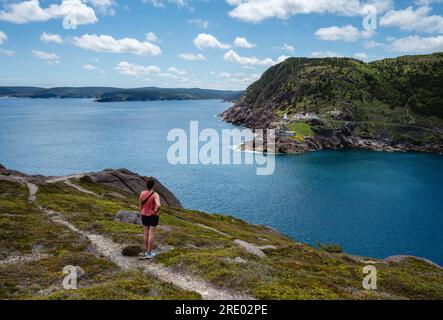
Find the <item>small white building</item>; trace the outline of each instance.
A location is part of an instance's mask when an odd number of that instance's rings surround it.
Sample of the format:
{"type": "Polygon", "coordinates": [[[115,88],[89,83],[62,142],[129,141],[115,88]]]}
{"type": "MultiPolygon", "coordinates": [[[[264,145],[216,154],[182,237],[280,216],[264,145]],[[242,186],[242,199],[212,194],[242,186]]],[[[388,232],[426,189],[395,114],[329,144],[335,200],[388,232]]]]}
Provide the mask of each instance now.
{"type": "Polygon", "coordinates": [[[304,113],[298,113],[292,116],[296,120],[306,120],[319,119],[319,117],[314,113],[310,112],[306,112],[304,113]]]}

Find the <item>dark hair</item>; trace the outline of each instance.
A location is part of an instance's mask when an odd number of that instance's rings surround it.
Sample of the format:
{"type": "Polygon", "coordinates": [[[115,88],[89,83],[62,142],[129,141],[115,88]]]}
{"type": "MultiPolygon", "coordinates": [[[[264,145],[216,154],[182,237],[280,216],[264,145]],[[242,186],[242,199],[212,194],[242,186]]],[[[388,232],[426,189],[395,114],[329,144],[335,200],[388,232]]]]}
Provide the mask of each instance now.
{"type": "Polygon", "coordinates": [[[146,185],[147,189],[152,190],[155,184],[155,181],[152,179],[147,179],[146,181],[146,185]]]}

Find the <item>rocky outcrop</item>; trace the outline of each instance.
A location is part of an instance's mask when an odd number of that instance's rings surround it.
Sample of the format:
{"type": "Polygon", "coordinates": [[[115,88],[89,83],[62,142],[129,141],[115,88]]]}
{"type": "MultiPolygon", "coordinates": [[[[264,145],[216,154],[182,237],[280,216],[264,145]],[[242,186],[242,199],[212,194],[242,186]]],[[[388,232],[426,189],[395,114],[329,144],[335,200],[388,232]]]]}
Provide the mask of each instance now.
{"type": "Polygon", "coordinates": [[[235,125],[239,125],[244,126],[250,128],[261,129],[265,129],[269,127],[271,123],[275,120],[274,107],[270,105],[263,108],[254,108],[246,103],[241,101],[239,103],[228,109],[219,116],[226,121],[235,125]]]}
{"type": "Polygon", "coordinates": [[[40,175],[28,175],[24,173],[6,168],[2,165],[0,165],[0,179],[5,180],[15,181],[18,179],[22,181],[24,181],[37,184],[45,184],[45,177],[40,175]]]}
{"type": "MultiPolygon", "coordinates": [[[[355,132],[356,125],[355,122],[344,123],[342,127],[338,129],[334,129],[327,127],[323,122],[319,121],[312,124],[312,128],[315,133],[314,137],[305,137],[302,141],[289,137],[277,137],[275,141],[275,152],[285,154],[295,154],[321,150],[359,149],[375,151],[400,152],[414,151],[417,152],[426,152],[443,154],[443,144],[415,144],[405,141],[397,141],[390,139],[363,138],[358,136],[355,132]]],[[[247,142],[241,146],[241,150],[248,150],[263,151],[253,147],[253,142],[247,142]]],[[[264,151],[267,152],[266,141],[264,144],[264,151]]],[[[262,141],[256,141],[256,145],[261,145],[262,141]]]]}
{"type": "Polygon", "coordinates": [[[241,240],[237,239],[232,242],[237,245],[249,253],[261,258],[263,258],[267,255],[262,251],[265,250],[276,250],[277,248],[273,245],[257,246],[257,245],[241,240]]]}
{"type": "Polygon", "coordinates": [[[119,222],[132,224],[137,225],[142,225],[142,222],[140,214],[136,212],[132,212],[123,210],[119,210],[114,219],[114,221],[119,222]]]}
{"type": "Polygon", "coordinates": [[[398,255],[394,256],[390,256],[380,261],[383,263],[392,264],[399,264],[408,259],[413,259],[422,261],[436,268],[441,269],[443,270],[443,267],[442,267],[428,259],[423,258],[414,256],[406,255],[398,255]]]}
{"type": "MultiPolygon", "coordinates": [[[[141,176],[126,169],[120,169],[116,170],[108,169],[101,172],[85,174],[84,179],[88,179],[92,182],[119,189],[132,194],[138,194],[146,189],[146,182],[148,177],[141,176]]],[[[183,207],[179,200],[159,181],[153,177],[149,177],[155,180],[155,190],[159,195],[162,203],[172,207],[182,208],[183,207]]]]}
{"type": "MultiPolygon", "coordinates": [[[[108,169],[101,172],[80,174],[71,176],[57,177],[47,177],[39,175],[27,175],[18,171],[8,169],[2,166],[0,169],[0,175],[4,180],[7,177],[19,177],[29,182],[39,185],[41,185],[52,182],[65,181],[71,178],[79,178],[94,183],[98,183],[124,191],[131,194],[137,195],[141,192],[146,189],[146,182],[148,177],[141,176],[126,169],[117,169],[119,170],[108,169]]],[[[154,177],[149,177],[155,180],[155,191],[159,194],[162,204],[168,206],[178,208],[183,208],[181,203],[170,190],[154,177]]],[[[118,197],[117,192],[113,197],[118,197]]]]}

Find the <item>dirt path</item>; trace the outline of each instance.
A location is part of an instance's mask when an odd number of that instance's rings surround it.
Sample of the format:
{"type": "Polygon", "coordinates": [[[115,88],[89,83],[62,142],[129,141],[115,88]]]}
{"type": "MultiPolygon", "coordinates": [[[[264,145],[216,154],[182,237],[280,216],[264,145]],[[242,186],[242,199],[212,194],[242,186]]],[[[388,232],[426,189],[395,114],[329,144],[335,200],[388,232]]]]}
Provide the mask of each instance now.
{"type": "Polygon", "coordinates": [[[45,181],[48,183],[52,183],[61,182],[74,178],[80,179],[81,178],[85,175],[83,174],[77,174],[73,175],[69,175],[65,176],[57,177],[50,178],[45,181]]]}
{"type": "Polygon", "coordinates": [[[84,176],[85,175],[78,174],[80,175],[72,175],[59,177],[53,178],[46,180],[47,183],[52,183],[63,182],[67,185],[83,193],[84,193],[95,196],[100,198],[101,196],[97,194],[78,185],[71,182],[70,179],[76,178],[78,179],[84,176]]]}
{"type": "MultiPolygon", "coordinates": [[[[87,232],[78,228],[65,219],[60,213],[43,208],[39,208],[44,211],[53,222],[63,225],[75,232],[89,239],[98,252],[116,264],[123,269],[142,269],[149,274],[158,278],[163,281],[171,283],[185,290],[197,292],[206,300],[252,300],[253,298],[247,295],[238,293],[233,293],[226,290],[219,289],[214,287],[203,280],[192,276],[180,274],[169,268],[151,261],[143,260],[139,260],[136,258],[125,257],[121,253],[123,246],[101,235],[87,232]]],[[[25,182],[29,189],[29,201],[36,202],[36,194],[38,191],[38,186],[29,182],[25,182]]],[[[64,179],[60,179],[56,181],[64,181],[64,179]]]]}
{"type": "Polygon", "coordinates": [[[95,196],[100,198],[101,196],[95,193],[80,186],[73,183],[69,180],[65,180],[64,183],[69,186],[83,193],[84,193],[95,196]]]}

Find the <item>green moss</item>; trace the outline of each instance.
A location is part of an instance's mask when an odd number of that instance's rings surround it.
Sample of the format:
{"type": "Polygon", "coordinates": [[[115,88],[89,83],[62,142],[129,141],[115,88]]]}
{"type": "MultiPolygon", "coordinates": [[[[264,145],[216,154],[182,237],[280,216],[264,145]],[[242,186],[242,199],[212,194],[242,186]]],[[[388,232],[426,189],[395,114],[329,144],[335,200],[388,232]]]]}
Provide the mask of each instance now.
{"type": "Polygon", "coordinates": [[[82,252],[78,252],[74,253],[66,251],[61,254],[36,261],[20,264],[11,264],[0,266],[0,299],[25,299],[29,297],[43,297],[47,291],[58,290],[62,287],[63,278],[66,276],[63,272],[64,267],[70,265],[81,267],[85,272],[85,277],[80,280],[79,285],[88,285],[97,281],[102,281],[103,275],[110,277],[119,270],[114,264],[104,259],[96,258],[93,254],[82,252]]]}
{"type": "Polygon", "coordinates": [[[120,189],[115,188],[92,182],[89,177],[85,176],[85,177],[78,179],[74,178],[69,180],[73,183],[82,187],[87,190],[91,191],[103,197],[110,199],[116,199],[110,194],[115,193],[120,195],[119,199],[123,201],[128,204],[138,205],[138,197],[135,195],[124,191],[120,189]]]}
{"type": "Polygon", "coordinates": [[[314,131],[313,131],[311,126],[309,124],[301,122],[297,122],[299,123],[291,123],[286,125],[286,127],[289,131],[293,131],[296,134],[294,138],[295,139],[303,142],[305,137],[314,137],[315,135],[314,131]]]}
{"type": "Polygon", "coordinates": [[[326,252],[333,253],[343,253],[343,249],[340,245],[336,244],[326,244],[318,243],[318,247],[322,250],[326,252]]]}
{"type": "Polygon", "coordinates": [[[84,249],[88,244],[88,242],[78,238],[75,234],[63,227],[54,223],[39,210],[28,203],[26,187],[18,183],[12,183],[0,181],[0,187],[2,191],[0,198],[8,197],[7,206],[1,201],[0,206],[0,245],[0,257],[5,257],[19,253],[24,254],[29,254],[36,248],[42,253],[49,253],[53,254],[61,250],[80,251],[84,249]]]}
{"type": "Polygon", "coordinates": [[[139,272],[123,272],[113,276],[112,280],[76,290],[63,290],[52,294],[47,298],[53,300],[111,300],[196,300],[202,298],[197,293],[180,289],[170,284],[164,283],[154,278],[139,272]]]}
{"type": "Polygon", "coordinates": [[[22,184],[15,182],[3,181],[3,179],[0,183],[0,214],[6,214],[21,215],[31,211],[35,211],[33,207],[29,205],[27,200],[28,196],[28,189],[22,184]]]}

